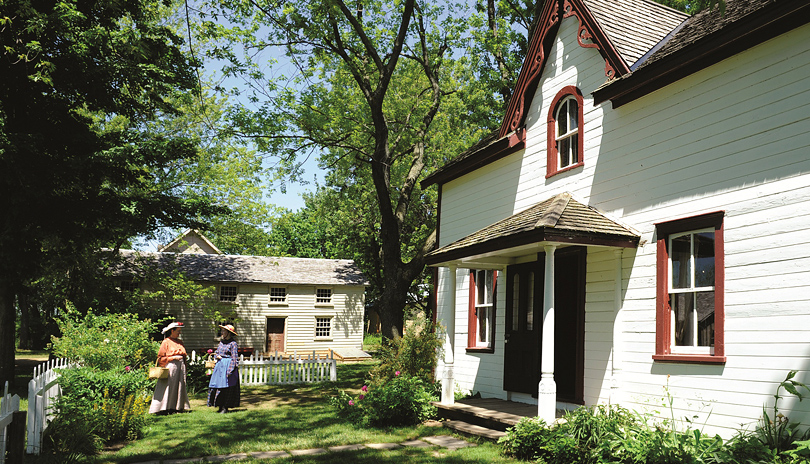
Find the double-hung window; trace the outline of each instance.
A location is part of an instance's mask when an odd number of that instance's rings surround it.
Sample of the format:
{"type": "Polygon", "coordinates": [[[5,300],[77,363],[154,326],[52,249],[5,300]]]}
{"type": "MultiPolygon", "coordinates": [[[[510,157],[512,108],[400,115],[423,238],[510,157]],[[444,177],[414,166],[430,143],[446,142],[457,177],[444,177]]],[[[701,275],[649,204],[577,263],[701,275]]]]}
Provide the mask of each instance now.
{"type": "Polygon", "coordinates": [[[480,349],[491,350],[493,346],[495,313],[495,285],[497,277],[497,271],[487,270],[470,270],[470,301],[468,321],[468,349],[480,349]]]}
{"type": "Polygon", "coordinates": [[[315,338],[318,339],[331,338],[331,327],[332,317],[316,317],[315,330],[315,338]]]}
{"type": "Polygon", "coordinates": [[[237,293],[237,286],[228,286],[224,285],[219,287],[219,298],[220,302],[228,302],[228,303],[236,301],[237,293]]]}
{"type": "Polygon", "coordinates": [[[547,123],[547,135],[548,139],[547,152],[547,178],[561,172],[569,170],[583,165],[584,150],[583,145],[583,107],[584,101],[581,91],[572,85],[564,88],[557,94],[550,107],[547,123]]]}
{"type": "Polygon", "coordinates": [[[316,291],[316,304],[332,304],[332,290],[328,288],[317,288],[316,291]]]}
{"type": "Polygon", "coordinates": [[[281,304],[286,303],[286,296],[287,298],[286,288],[282,287],[270,287],[269,300],[270,304],[281,304]]]}
{"type": "Polygon", "coordinates": [[[723,213],[719,212],[665,223],[656,224],[657,240],[657,334],[655,359],[665,361],[706,362],[724,362],[724,335],[723,280],[724,274],[723,213]]]}

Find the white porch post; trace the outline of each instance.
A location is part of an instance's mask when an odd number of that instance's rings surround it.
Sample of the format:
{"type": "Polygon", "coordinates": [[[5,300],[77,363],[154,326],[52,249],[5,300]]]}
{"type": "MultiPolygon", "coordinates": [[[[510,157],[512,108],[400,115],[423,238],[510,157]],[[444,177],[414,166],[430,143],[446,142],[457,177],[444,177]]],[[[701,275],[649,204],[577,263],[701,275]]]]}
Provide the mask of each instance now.
{"type": "Polygon", "coordinates": [[[444,374],[442,380],[442,389],[441,404],[454,404],[454,353],[455,325],[457,278],[457,268],[454,264],[449,267],[449,283],[450,293],[448,298],[446,308],[448,308],[444,316],[444,322],[446,330],[444,345],[444,374]]]}
{"type": "Polygon", "coordinates": [[[611,404],[619,404],[620,400],[621,384],[620,386],[622,365],[621,366],[622,342],[622,328],[620,323],[622,303],[621,295],[622,289],[622,263],[623,249],[620,248],[613,251],[616,259],[614,290],[614,308],[616,313],[614,318],[613,331],[612,364],[610,395],[609,400],[611,404]]]}
{"type": "Polygon", "coordinates": [[[554,255],[557,245],[544,245],[545,253],[544,301],[542,328],[542,342],[541,375],[538,390],[538,417],[542,419],[548,424],[552,424],[556,419],[556,384],[554,380],[554,350],[555,346],[554,337],[555,326],[554,307],[554,255]]]}

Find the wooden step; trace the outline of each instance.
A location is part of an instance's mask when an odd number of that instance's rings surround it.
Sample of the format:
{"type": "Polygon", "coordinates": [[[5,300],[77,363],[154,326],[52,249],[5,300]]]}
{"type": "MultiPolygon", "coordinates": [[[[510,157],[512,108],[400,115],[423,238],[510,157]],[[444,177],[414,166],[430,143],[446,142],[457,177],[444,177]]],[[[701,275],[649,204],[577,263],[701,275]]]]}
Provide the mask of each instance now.
{"type": "Polygon", "coordinates": [[[481,437],[489,440],[496,441],[507,434],[504,432],[472,424],[458,420],[443,421],[444,426],[464,435],[469,436],[481,437]]]}

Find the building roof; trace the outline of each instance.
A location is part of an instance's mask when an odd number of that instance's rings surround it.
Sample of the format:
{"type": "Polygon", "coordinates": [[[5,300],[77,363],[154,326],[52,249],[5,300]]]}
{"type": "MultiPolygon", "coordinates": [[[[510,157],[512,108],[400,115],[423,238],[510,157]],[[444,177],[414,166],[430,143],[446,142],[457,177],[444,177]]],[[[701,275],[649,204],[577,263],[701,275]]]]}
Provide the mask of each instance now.
{"type": "Polygon", "coordinates": [[[724,12],[717,8],[703,11],[691,17],[677,28],[661,43],[653,49],[635,65],[631,72],[608,81],[593,93],[595,105],[610,100],[614,108],[641,97],[743,51],[810,22],[810,2],[802,0],[725,0],[726,6],[724,12]]]}
{"type": "Polygon", "coordinates": [[[585,4],[627,64],[631,66],[667,37],[672,31],[689,18],[689,15],[651,0],[583,0],[585,4]]]}
{"type": "Polygon", "coordinates": [[[154,263],[161,267],[175,266],[193,280],[205,282],[286,284],[309,285],[369,285],[365,277],[353,260],[343,260],[232,255],[144,252],[129,250],[121,250],[121,254],[124,259],[116,273],[120,275],[137,274],[140,263],[154,263]]]}
{"type": "Polygon", "coordinates": [[[640,236],[629,228],[610,219],[600,212],[573,199],[570,193],[565,192],[555,196],[427,254],[426,259],[428,264],[437,264],[535,243],[544,242],[568,243],[574,245],[600,245],[622,247],[637,247],[640,236]]]}
{"type": "Polygon", "coordinates": [[[223,254],[223,252],[219,249],[206,237],[198,230],[193,229],[189,229],[175,239],[171,242],[159,248],[160,252],[202,253],[213,254],[223,254]]]}

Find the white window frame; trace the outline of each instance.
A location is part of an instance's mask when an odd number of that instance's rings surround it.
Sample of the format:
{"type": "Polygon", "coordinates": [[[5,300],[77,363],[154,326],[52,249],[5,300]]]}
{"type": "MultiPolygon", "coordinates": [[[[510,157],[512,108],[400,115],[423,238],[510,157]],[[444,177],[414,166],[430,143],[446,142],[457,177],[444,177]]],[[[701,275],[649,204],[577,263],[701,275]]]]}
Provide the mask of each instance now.
{"type": "Polygon", "coordinates": [[[494,317],[495,285],[495,274],[493,270],[475,270],[476,301],[474,305],[475,309],[475,347],[480,348],[488,348],[492,345],[494,317]],[[487,283],[490,284],[487,292],[487,283]]]}
{"type": "Polygon", "coordinates": [[[218,296],[219,302],[224,303],[236,303],[237,298],[239,293],[237,285],[220,285],[219,287],[218,296]],[[230,289],[231,288],[235,289],[233,295],[227,295],[223,293],[226,288],[230,289]]]}
{"type": "Polygon", "coordinates": [[[692,329],[691,339],[695,345],[676,345],[676,318],[675,309],[671,303],[670,316],[670,327],[671,353],[676,354],[693,354],[714,355],[714,347],[697,345],[698,336],[697,305],[697,297],[700,292],[716,292],[716,285],[696,287],[697,278],[696,273],[697,269],[695,261],[695,236],[702,233],[710,233],[714,236],[715,228],[705,228],[670,234],[667,238],[669,252],[668,257],[668,290],[670,300],[674,294],[693,294],[692,319],[691,325],[692,329]],[[691,272],[689,276],[689,287],[674,288],[673,283],[675,276],[673,260],[673,240],[686,236],[690,236],[690,248],[689,267],[691,272]]]}
{"type": "Polygon", "coordinates": [[[579,121],[579,103],[575,96],[569,95],[562,100],[558,105],[555,111],[555,140],[557,144],[557,169],[560,170],[567,168],[582,161],[578,159],[579,151],[577,144],[580,142],[578,136],[581,125],[581,121],[579,121]],[[568,130],[564,134],[560,134],[560,124],[563,119],[570,127],[570,115],[569,106],[572,102],[576,107],[574,114],[576,128],[572,129],[568,126],[568,130]],[[566,139],[569,140],[568,148],[564,153],[561,149],[561,142],[566,139]],[[562,115],[563,110],[566,114],[562,115]]]}
{"type": "Polygon", "coordinates": [[[333,299],[334,293],[331,288],[326,288],[322,287],[320,288],[316,288],[315,295],[315,304],[323,306],[329,306],[333,305],[333,299]],[[328,296],[323,296],[327,292],[328,292],[328,296]]]}
{"type": "Polygon", "coordinates": [[[270,286],[268,296],[268,301],[270,305],[287,305],[287,297],[288,295],[286,287],[276,286],[278,287],[270,286]],[[284,294],[279,294],[279,290],[284,294]],[[276,293],[274,296],[274,291],[276,293]]]}
{"type": "Polygon", "coordinates": [[[335,316],[315,316],[315,323],[314,338],[317,340],[332,340],[332,323],[335,316]],[[324,335],[322,332],[319,336],[319,331],[323,331],[325,329],[328,333],[324,335]]]}

